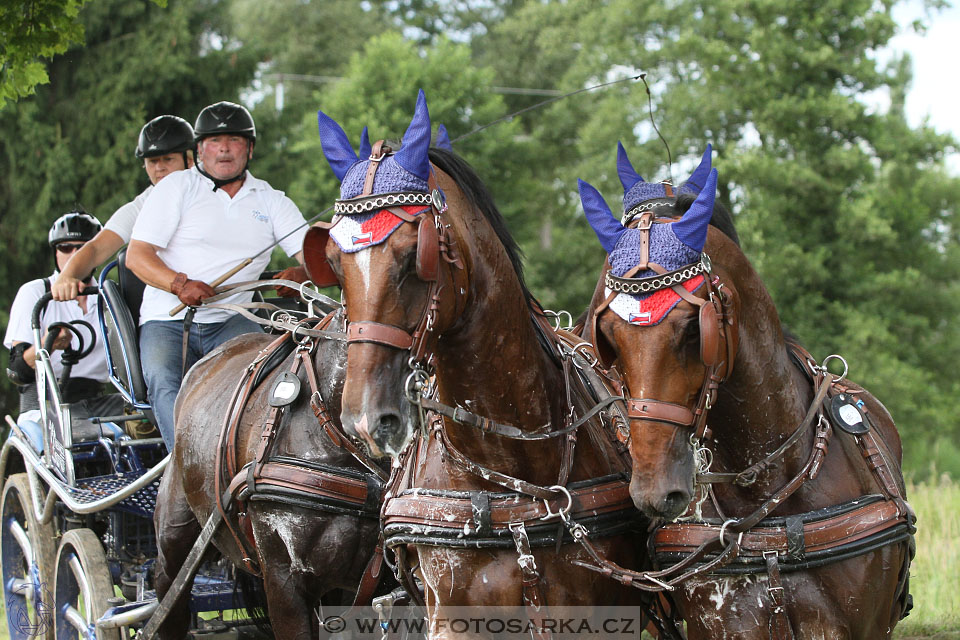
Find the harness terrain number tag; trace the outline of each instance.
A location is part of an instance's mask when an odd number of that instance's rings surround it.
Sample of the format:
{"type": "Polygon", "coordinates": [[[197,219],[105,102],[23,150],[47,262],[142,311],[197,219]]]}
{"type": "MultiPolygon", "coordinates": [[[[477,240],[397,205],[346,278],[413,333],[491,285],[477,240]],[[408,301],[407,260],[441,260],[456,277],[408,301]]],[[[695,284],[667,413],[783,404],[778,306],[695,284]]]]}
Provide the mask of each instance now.
{"type": "Polygon", "coordinates": [[[869,431],[869,426],[865,420],[863,414],[857,405],[858,400],[845,393],[841,393],[834,397],[830,404],[830,414],[835,424],[845,431],[855,435],[859,435],[869,431]]]}
{"type": "Polygon", "coordinates": [[[281,374],[274,384],[270,394],[269,405],[273,407],[280,407],[288,405],[294,401],[299,397],[301,386],[300,380],[297,376],[287,370],[281,374]]]}

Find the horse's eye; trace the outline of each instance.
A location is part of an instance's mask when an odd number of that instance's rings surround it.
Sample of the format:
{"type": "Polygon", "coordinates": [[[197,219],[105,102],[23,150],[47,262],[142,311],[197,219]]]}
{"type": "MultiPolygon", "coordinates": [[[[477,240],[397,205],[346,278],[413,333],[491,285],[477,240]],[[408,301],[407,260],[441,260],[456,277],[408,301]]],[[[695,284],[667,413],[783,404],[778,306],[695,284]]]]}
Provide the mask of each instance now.
{"type": "Polygon", "coordinates": [[[698,316],[691,316],[686,319],[678,332],[678,346],[685,348],[694,345],[699,347],[700,337],[700,330],[698,316]]]}

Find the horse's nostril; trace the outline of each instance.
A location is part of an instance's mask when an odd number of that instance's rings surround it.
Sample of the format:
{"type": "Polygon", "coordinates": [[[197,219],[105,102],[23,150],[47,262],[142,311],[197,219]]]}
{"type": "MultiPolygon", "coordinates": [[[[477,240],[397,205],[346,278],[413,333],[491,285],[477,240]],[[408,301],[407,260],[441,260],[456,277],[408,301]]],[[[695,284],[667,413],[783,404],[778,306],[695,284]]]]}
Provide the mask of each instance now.
{"type": "Polygon", "coordinates": [[[660,510],[662,514],[671,518],[680,516],[690,502],[691,497],[686,491],[671,491],[665,497],[662,506],[660,510]]]}
{"type": "Polygon", "coordinates": [[[400,428],[402,423],[399,416],[395,414],[383,414],[378,421],[378,431],[380,430],[389,435],[395,434],[400,428]]]}

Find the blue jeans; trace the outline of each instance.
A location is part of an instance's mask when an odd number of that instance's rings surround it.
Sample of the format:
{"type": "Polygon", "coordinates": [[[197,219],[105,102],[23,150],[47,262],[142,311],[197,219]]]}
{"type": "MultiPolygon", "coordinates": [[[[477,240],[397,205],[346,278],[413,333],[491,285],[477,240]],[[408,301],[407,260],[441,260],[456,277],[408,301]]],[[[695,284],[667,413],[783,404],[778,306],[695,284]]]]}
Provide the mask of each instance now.
{"type": "Polygon", "coordinates": [[[223,323],[191,324],[185,368],[182,363],[183,322],[179,320],[165,321],[149,321],[141,326],[139,342],[142,368],[148,392],[148,398],[156,418],[163,439],[169,451],[173,450],[175,429],[174,414],[175,401],[182,381],[182,372],[193,366],[198,360],[221,344],[238,335],[263,331],[258,324],[238,314],[223,323]]]}

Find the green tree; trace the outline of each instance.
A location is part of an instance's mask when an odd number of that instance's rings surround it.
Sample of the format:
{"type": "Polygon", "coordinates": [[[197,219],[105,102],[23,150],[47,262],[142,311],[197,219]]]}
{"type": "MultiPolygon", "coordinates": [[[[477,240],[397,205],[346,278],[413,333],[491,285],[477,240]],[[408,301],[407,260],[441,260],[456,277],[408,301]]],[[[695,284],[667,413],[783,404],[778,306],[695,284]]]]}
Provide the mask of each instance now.
{"type": "MultiPolygon", "coordinates": [[[[87,41],[53,57],[49,65],[49,84],[38,87],[35,95],[8,106],[0,114],[0,241],[5,259],[0,264],[0,325],[6,326],[10,306],[20,283],[49,274],[52,268],[46,233],[55,218],[78,204],[105,221],[117,207],[133,198],[148,182],[133,153],[140,127],[151,118],[164,113],[176,113],[191,121],[203,106],[218,100],[238,98],[240,88],[253,76],[254,62],[225,31],[224,8],[220,3],[171,2],[166,9],[147,2],[132,3],[124,0],[101,0],[85,5],[79,16],[87,41]]],[[[4,375],[2,385],[7,403],[4,412],[16,411],[15,396],[4,375]]]]}

